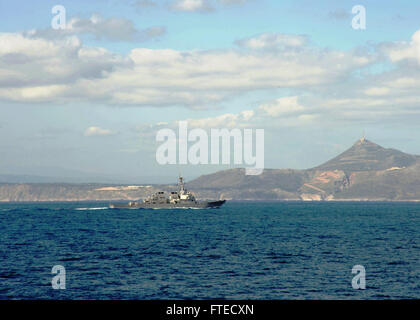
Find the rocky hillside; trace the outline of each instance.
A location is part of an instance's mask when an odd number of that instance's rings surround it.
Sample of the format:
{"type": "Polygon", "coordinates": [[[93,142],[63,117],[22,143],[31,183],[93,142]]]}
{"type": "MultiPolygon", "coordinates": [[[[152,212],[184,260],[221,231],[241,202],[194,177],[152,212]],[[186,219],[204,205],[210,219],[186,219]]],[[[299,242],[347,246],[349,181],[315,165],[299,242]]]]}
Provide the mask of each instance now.
{"type": "Polygon", "coordinates": [[[229,199],[269,200],[420,200],[420,156],[410,155],[394,149],[386,149],[366,139],[359,139],[351,148],[329,161],[319,166],[306,170],[265,170],[261,176],[246,176],[244,169],[232,169],[201,177],[191,182],[190,186],[201,193],[229,199]]]}
{"type": "Polygon", "coordinates": [[[362,138],[355,143],[351,148],[329,161],[315,168],[317,170],[341,170],[347,173],[366,171],[375,171],[384,170],[395,167],[402,168],[411,166],[420,160],[419,156],[412,155],[393,149],[386,149],[366,139],[362,138]]]}

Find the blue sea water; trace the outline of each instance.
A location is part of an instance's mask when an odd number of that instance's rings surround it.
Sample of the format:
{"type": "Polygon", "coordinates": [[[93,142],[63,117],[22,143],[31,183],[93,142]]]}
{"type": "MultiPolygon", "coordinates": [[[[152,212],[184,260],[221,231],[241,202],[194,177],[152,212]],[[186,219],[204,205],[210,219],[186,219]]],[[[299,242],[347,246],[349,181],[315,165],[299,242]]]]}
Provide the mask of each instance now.
{"type": "Polygon", "coordinates": [[[420,298],[420,203],[375,203],[227,202],[222,208],[201,210],[107,210],[107,203],[58,203],[0,204],[0,299],[405,299],[420,298]],[[66,271],[66,290],[53,290],[51,284],[53,265],[63,265],[66,271]],[[366,290],[352,289],[353,265],[364,265],[366,272],[366,290]]]}

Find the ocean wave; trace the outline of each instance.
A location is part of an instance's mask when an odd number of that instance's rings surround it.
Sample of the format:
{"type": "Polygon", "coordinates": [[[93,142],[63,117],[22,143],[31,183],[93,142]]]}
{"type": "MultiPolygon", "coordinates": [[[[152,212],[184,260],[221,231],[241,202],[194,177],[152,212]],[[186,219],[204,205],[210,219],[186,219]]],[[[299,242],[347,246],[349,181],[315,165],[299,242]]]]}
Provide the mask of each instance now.
{"type": "Polygon", "coordinates": [[[81,211],[90,210],[105,210],[110,208],[107,207],[95,207],[91,208],[76,208],[75,210],[81,211]]]}

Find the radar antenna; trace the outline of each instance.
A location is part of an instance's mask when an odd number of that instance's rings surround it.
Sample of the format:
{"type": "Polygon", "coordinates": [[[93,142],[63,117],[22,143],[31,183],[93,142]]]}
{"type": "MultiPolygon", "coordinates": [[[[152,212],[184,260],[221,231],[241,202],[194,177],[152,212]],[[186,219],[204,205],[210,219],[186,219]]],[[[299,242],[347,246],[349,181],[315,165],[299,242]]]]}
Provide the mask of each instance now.
{"type": "Polygon", "coordinates": [[[185,189],[185,185],[183,177],[180,174],[179,176],[179,183],[178,181],[179,190],[182,192],[186,191],[185,189]]]}

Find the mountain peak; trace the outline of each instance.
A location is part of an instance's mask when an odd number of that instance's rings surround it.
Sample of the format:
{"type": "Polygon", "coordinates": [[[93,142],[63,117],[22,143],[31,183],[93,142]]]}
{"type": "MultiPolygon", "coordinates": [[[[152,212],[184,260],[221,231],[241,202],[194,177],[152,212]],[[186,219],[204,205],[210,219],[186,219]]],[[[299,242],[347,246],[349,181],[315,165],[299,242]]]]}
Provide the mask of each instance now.
{"type": "Polygon", "coordinates": [[[353,144],[353,146],[372,146],[382,148],[381,146],[369,140],[364,137],[362,137],[353,144]]]}
{"type": "Polygon", "coordinates": [[[393,167],[406,167],[412,164],[418,160],[418,157],[413,155],[407,154],[397,150],[385,148],[363,137],[358,140],[348,149],[341,154],[327,162],[315,168],[315,169],[328,170],[342,170],[346,172],[377,170],[384,170],[393,167]]]}

